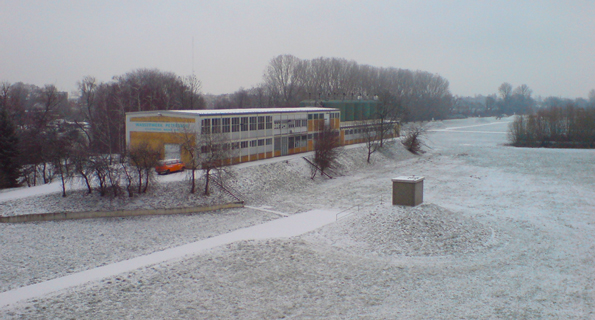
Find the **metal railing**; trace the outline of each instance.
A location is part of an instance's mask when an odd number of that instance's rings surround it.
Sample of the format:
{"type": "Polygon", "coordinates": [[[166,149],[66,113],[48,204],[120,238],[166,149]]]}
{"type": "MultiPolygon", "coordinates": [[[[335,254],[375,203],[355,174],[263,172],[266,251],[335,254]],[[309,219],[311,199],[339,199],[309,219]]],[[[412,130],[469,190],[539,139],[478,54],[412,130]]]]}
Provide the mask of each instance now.
{"type": "Polygon", "coordinates": [[[244,203],[243,202],[243,200],[239,197],[240,193],[236,190],[229,186],[225,187],[223,183],[220,178],[215,175],[211,176],[211,181],[222,191],[226,193],[236,200],[236,201],[244,203]]]}
{"type": "Polygon", "coordinates": [[[360,209],[360,205],[358,204],[359,205],[355,205],[336,214],[336,221],[339,221],[337,220],[342,219],[352,214],[354,213],[352,212],[348,212],[348,210],[349,211],[354,208],[357,207],[357,211],[358,213],[360,209]],[[338,216],[346,212],[347,212],[348,213],[343,216],[340,218],[338,216]]]}

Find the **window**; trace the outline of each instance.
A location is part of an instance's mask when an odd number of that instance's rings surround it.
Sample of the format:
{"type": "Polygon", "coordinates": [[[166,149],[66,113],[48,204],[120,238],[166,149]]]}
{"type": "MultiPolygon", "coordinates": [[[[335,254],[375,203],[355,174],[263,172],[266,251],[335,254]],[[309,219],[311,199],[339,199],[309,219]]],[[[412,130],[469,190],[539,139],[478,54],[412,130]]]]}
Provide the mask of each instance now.
{"type": "Polygon", "coordinates": [[[229,118],[223,118],[222,121],[222,132],[226,133],[230,132],[230,125],[231,119],[229,118]]]}
{"type": "Polygon", "coordinates": [[[308,114],[308,120],[312,120],[313,119],[313,115],[312,114],[308,114]]]}
{"type": "Polygon", "coordinates": [[[259,116],[258,119],[258,130],[264,130],[265,128],[265,117],[263,116],[259,116]]]}
{"type": "Polygon", "coordinates": [[[242,133],[244,131],[248,131],[248,117],[242,117],[241,120],[241,129],[242,133]]]}
{"type": "Polygon", "coordinates": [[[258,141],[258,146],[264,146],[265,141],[263,140],[265,139],[261,139],[259,140],[258,141]]]}
{"type": "Polygon", "coordinates": [[[240,143],[238,142],[234,142],[230,145],[232,146],[232,150],[239,149],[240,147],[240,143]]]}
{"type": "Polygon", "coordinates": [[[324,114],[320,113],[322,114],[319,114],[319,119],[324,119],[324,114]]]}
{"type": "Polygon", "coordinates": [[[212,133],[220,133],[221,131],[221,119],[215,118],[216,119],[212,119],[212,133]]]}
{"type": "Polygon", "coordinates": [[[272,116],[266,116],[266,129],[272,129],[272,116]]]}
{"type": "Polygon", "coordinates": [[[247,148],[248,146],[248,141],[241,141],[241,148],[247,148]]]}
{"type": "Polygon", "coordinates": [[[239,132],[240,130],[240,128],[239,123],[240,119],[236,117],[237,118],[232,118],[232,132],[239,132]]]}
{"type": "Polygon", "coordinates": [[[312,140],[313,139],[313,135],[312,134],[308,134],[308,140],[312,140]]]}
{"type": "Polygon", "coordinates": [[[201,133],[203,134],[207,134],[211,133],[211,124],[210,119],[205,119],[201,120],[201,133]]]}
{"type": "Polygon", "coordinates": [[[318,114],[314,114],[314,119],[317,120],[318,118],[318,114]]]}
{"type": "Polygon", "coordinates": [[[255,131],[257,128],[257,117],[251,117],[249,118],[250,122],[249,121],[250,125],[249,130],[251,131],[255,131]]]}
{"type": "Polygon", "coordinates": [[[272,145],[272,138],[268,138],[267,140],[266,138],[266,145],[272,145]]]}
{"type": "Polygon", "coordinates": [[[275,142],[274,146],[274,150],[276,151],[280,151],[281,149],[281,138],[275,138],[274,142],[275,142]]]}
{"type": "Polygon", "coordinates": [[[256,147],[257,145],[257,140],[254,140],[250,141],[250,147],[256,147]]]}
{"type": "Polygon", "coordinates": [[[307,135],[303,135],[301,136],[296,136],[295,139],[295,147],[303,147],[307,146],[307,140],[308,136],[307,135]]]}

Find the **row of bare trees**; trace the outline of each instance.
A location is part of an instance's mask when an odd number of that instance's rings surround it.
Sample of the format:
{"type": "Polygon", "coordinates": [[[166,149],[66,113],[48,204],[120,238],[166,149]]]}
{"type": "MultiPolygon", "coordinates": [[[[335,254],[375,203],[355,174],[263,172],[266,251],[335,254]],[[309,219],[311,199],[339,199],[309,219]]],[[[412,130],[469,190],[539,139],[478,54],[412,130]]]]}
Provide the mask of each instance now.
{"type": "Polygon", "coordinates": [[[444,118],[452,108],[452,96],[449,90],[449,82],[441,76],[427,72],[395,68],[384,68],[358,64],[354,61],[338,58],[326,58],[322,57],[310,60],[303,60],[291,55],[279,55],[270,61],[264,72],[262,84],[249,89],[242,88],[234,93],[217,97],[213,103],[215,108],[256,108],[296,106],[303,100],[342,100],[363,98],[370,99],[378,97],[380,101],[389,100],[399,105],[405,118],[412,121],[444,118]]]}
{"type": "Polygon", "coordinates": [[[91,148],[103,153],[119,153],[125,151],[125,113],[136,111],[169,110],[184,110],[205,109],[205,104],[200,94],[201,83],[195,76],[181,77],[169,72],[164,72],[154,69],[139,69],[120,76],[114,77],[114,81],[107,83],[100,83],[93,77],[86,77],[78,83],[79,96],[76,120],[79,124],[79,128],[85,133],[90,143],[91,148]]]}
{"type": "Polygon", "coordinates": [[[509,137],[511,144],[515,146],[534,147],[560,147],[583,148],[595,148],[595,108],[578,108],[572,105],[564,107],[553,107],[539,110],[531,114],[517,116],[510,127],[509,137]]]}
{"type": "Polygon", "coordinates": [[[73,131],[60,120],[66,117],[71,110],[72,105],[68,101],[68,94],[59,91],[53,84],[42,87],[20,83],[12,84],[3,82],[0,86],[0,111],[5,117],[3,126],[10,129],[16,137],[12,145],[4,147],[14,149],[14,156],[10,158],[11,163],[17,168],[17,177],[11,177],[5,186],[15,186],[18,177],[23,177],[25,182],[29,185],[34,185],[39,181],[45,183],[50,182],[54,176],[51,165],[61,154],[64,145],[76,139],[73,135],[73,131]]]}
{"type": "Polygon", "coordinates": [[[505,82],[498,87],[498,93],[486,96],[478,95],[471,97],[455,97],[454,100],[452,113],[465,116],[497,116],[519,114],[529,114],[536,112],[540,109],[557,108],[564,108],[570,105],[583,109],[595,108],[595,89],[590,90],[587,99],[579,97],[574,99],[550,96],[545,98],[540,97],[534,98],[532,95],[532,90],[525,84],[520,85],[515,88],[509,83],[505,82]]]}
{"type": "MultiPolygon", "coordinates": [[[[0,175],[1,187],[13,187],[19,182],[32,186],[41,183],[49,183],[56,177],[66,180],[71,174],[72,168],[84,163],[95,168],[95,180],[101,195],[107,193],[106,181],[114,181],[112,190],[117,193],[120,189],[116,184],[119,180],[107,173],[103,173],[105,167],[113,169],[117,159],[127,159],[130,151],[125,144],[125,113],[132,111],[198,109],[206,107],[200,93],[200,82],[195,76],[179,77],[172,73],[151,69],[139,69],[114,78],[108,83],[98,82],[94,77],[84,77],[78,84],[77,99],[68,99],[68,93],[60,92],[53,84],[42,87],[20,83],[0,83],[0,109],[4,131],[0,141],[9,141],[10,148],[15,149],[0,154],[0,165],[5,168],[0,175]],[[74,163],[72,156],[76,156],[78,163],[74,163]]],[[[124,176],[131,176],[121,162],[120,166],[124,176]]]]}
{"type": "Polygon", "coordinates": [[[449,84],[447,80],[438,75],[427,72],[393,68],[383,68],[366,65],[360,65],[355,62],[337,58],[320,58],[309,60],[302,60],[290,55],[281,55],[272,59],[264,74],[264,85],[275,105],[296,105],[302,100],[354,99],[360,97],[372,99],[377,96],[381,101],[392,100],[403,108],[403,116],[410,120],[420,120],[445,117],[450,109],[452,102],[452,96],[449,90],[449,84]]]}

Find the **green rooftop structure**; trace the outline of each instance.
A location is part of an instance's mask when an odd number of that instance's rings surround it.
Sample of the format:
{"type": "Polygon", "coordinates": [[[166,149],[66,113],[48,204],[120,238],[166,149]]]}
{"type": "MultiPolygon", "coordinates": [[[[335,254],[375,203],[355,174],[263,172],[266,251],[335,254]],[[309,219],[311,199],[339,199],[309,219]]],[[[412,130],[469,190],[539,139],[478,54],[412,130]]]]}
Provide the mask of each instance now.
{"type": "Polygon", "coordinates": [[[341,115],[340,122],[358,121],[374,119],[376,117],[379,101],[375,100],[316,100],[305,100],[300,103],[300,107],[313,106],[317,105],[327,108],[335,108],[340,110],[341,115]]]}

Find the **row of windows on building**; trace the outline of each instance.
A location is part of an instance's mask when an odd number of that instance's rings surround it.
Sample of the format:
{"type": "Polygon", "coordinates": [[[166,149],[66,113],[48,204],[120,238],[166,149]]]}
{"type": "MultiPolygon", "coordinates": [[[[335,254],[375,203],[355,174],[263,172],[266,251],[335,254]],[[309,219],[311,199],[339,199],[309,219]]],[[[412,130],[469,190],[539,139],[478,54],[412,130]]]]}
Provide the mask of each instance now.
{"type": "MultiPolygon", "coordinates": [[[[230,150],[245,149],[245,148],[269,145],[272,145],[273,141],[273,138],[262,139],[248,140],[223,144],[222,146],[224,150],[230,150]]],[[[307,134],[287,137],[287,145],[288,149],[306,147],[308,146],[308,140],[314,140],[318,139],[318,133],[314,133],[312,134],[307,134]]],[[[281,137],[275,138],[275,142],[274,151],[280,151],[282,147],[281,137]]],[[[201,147],[201,152],[203,153],[207,152],[209,148],[213,148],[218,149],[220,145],[214,146],[205,146],[201,147]]],[[[337,135],[339,133],[334,133],[337,135]]]]}
{"type": "Polygon", "coordinates": [[[272,137],[267,139],[249,140],[237,142],[227,143],[221,145],[203,146],[201,148],[201,153],[205,153],[209,151],[210,148],[218,150],[221,146],[224,150],[233,150],[242,149],[250,147],[255,147],[259,146],[272,145],[272,137]]]}
{"type": "Polygon", "coordinates": [[[355,129],[349,129],[345,130],[345,135],[359,134],[364,133],[371,131],[376,131],[372,128],[357,128],[355,129]]]}
{"type": "Polygon", "coordinates": [[[272,116],[255,116],[251,117],[244,117],[201,119],[201,133],[205,134],[212,133],[224,133],[246,131],[250,131],[272,129],[272,116]]]}
{"type": "MultiPolygon", "coordinates": [[[[324,119],[324,114],[322,113],[318,114],[308,114],[308,120],[313,120],[324,119]]],[[[332,119],[339,119],[340,117],[340,113],[336,112],[331,112],[329,118],[332,119]]]]}
{"type": "MultiPolygon", "coordinates": [[[[272,116],[253,116],[251,117],[216,118],[207,118],[201,120],[201,133],[220,133],[239,132],[272,129],[273,127],[273,123],[272,116]]],[[[300,127],[307,127],[307,119],[298,119],[296,120],[283,120],[275,121],[275,129],[287,127],[289,128],[300,127]]],[[[308,120],[320,120],[324,119],[324,113],[318,114],[308,114],[308,120]]],[[[340,113],[330,113],[330,119],[337,119],[340,117],[340,113]]]]}

